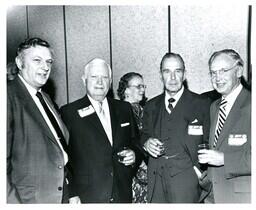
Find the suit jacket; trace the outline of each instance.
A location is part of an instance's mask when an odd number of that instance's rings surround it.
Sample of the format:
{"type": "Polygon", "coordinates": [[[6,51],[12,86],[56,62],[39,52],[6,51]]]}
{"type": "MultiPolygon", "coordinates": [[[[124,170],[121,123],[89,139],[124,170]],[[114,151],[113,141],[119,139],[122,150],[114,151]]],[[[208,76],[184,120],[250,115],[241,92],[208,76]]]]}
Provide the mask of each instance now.
{"type": "MultiPolygon", "coordinates": [[[[64,176],[64,161],[63,154],[58,144],[42,115],[22,81],[18,77],[12,81],[8,82],[7,89],[7,203],[61,203],[62,200],[64,176]]],[[[48,102],[58,119],[61,128],[65,138],[68,142],[68,132],[65,126],[62,122],[49,97],[44,93],[42,93],[44,97],[48,102]]]]}
{"type": "MultiPolygon", "coordinates": [[[[220,151],[224,153],[224,166],[218,167],[208,167],[208,175],[205,179],[211,180],[212,184],[212,190],[214,197],[214,203],[246,203],[250,202],[251,190],[251,94],[247,89],[243,88],[236,100],[226,120],[218,139],[216,150],[220,151]]],[[[212,147],[214,141],[215,129],[217,125],[218,113],[220,99],[212,103],[210,112],[211,114],[210,145],[212,147]]]]}
{"type": "MultiPolygon", "coordinates": [[[[204,97],[202,97],[185,89],[182,95],[171,114],[175,117],[175,123],[173,124],[174,128],[172,128],[171,134],[173,139],[179,139],[182,146],[191,159],[191,168],[194,165],[200,168],[200,166],[198,162],[197,151],[198,150],[197,145],[204,141],[208,141],[209,131],[209,113],[210,101],[204,97]],[[190,130],[192,126],[202,126],[202,134],[192,134],[190,130]]],[[[159,122],[162,120],[159,120],[161,107],[165,107],[164,96],[166,95],[162,94],[150,100],[146,105],[144,109],[143,126],[141,139],[142,145],[147,141],[149,137],[152,137],[160,139],[160,127],[159,122]]],[[[166,160],[166,163],[161,163],[161,159],[157,158],[157,159],[150,157],[148,167],[148,200],[151,201],[152,194],[154,189],[156,172],[158,169],[160,164],[164,165],[166,172],[172,177],[177,176],[183,171],[188,169],[181,165],[179,158],[166,160]]],[[[185,185],[178,187],[180,188],[175,190],[188,190],[185,185]]],[[[196,180],[198,186],[198,180],[194,172],[194,180],[196,180]]],[[[168,141],[166,146],[168,147],[168,141]]],[[[188,177],[189,180],[192,177],[188,177]]]]}
{"type": "Polygon", "coordinates": [[[70,196],[79,196],[82,203],[92,203],[125,202],[127,203],[132,201],[132,177],[134,174],[134,170],[132,166],[125,166],[118,162],[117,152],[122,150],[123,147],[127,147],[133,149],[136,153],[137,149],[135,148],[138,132],[130,104],[125,102],[107,98],[109,105],[113,140],[113,146],[111,146],[103,127],[96,113],[91,105],[87,95],[86,96],[76,101],[66,105],[61,108],[61,112],[63,119],[67,126],[70,132],[70,163],[73,173],[72,180],[70,183],[70,196]],[[84,115],[78,112],[84,108],[87,108],[84,110],[92,110],[92,112],[84,112],[84,115]]]}

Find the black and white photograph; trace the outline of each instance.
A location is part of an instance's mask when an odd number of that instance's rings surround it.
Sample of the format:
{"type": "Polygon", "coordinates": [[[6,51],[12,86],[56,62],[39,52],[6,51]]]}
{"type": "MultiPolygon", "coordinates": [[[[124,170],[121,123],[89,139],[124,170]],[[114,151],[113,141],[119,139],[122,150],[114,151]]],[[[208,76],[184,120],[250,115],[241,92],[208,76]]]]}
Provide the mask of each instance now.
{"type": "MultiPolygon", "coordinates": [[[[1,67],[7,69],[1,73],[2,122],[1,134],[2,138],[1,171],[1,206],[8,208],[19,208],[20,204],[57,204],[61,207],[84,208],[195,208],[199,205],[204,208],[218,208],[216,204],[232,204],[232,208],[241,208],[244,203],[246,208],[253,208],[255,192],[253,159],[255,150],[253,144],[254,110],[250,104],[254,99],[253,82],[255,63],[255,6],[252,1],[223,2],[219,1],[211,4],[182,1],[123,1],[34,1],[7,1],[1,11],[1,39],[2,45],[1,56],[1,67]],[[123,207],[116,204],[125,204],[123,207]]],[[[45,208],[40,205],[31,205],[35,207],[45,208]]]]}

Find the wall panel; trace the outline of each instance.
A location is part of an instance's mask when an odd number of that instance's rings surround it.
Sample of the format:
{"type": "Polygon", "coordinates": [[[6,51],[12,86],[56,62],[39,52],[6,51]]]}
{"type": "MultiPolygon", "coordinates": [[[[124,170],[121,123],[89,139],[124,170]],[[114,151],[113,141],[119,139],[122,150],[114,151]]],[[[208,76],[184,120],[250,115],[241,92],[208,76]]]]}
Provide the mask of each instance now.
{"type": "Polygon", "coordinates": [[[16,50],[18,46],[27,36],[27,27],[26,10],[26,6],[13,6],[8,8],[7,13],[7,63],[11,62],[15,62],[14,61],[16,54],[16,50]]]}
{"type": "Polygon", "coordinates": [[[84,87],[82,83],[81,77],[83,73],[84,65],[90,60],[96,57],[104,59],[108,62],[110,61],[109,32],[109,19],[108,6],[66,6],[66,17],[67,39],[68,70],[69,90],[70,102],[75,100],[85,95],[85,91],[84,87]]]}
{"type": "MultiPolygon", "coordinates": [[[[232,5],[232,7],[222,6],[186,6],[171,6],[171,47],[172,51],[180,53],[185,61],[187,72],[187,78],[189,87],[193,92],[201,93],[212,89],[210,78],[208,71],[208,60],[210,56],[214,51],[226,48],[232,48],[239,52],[245,62],[245,67],[247,66],[246,47],[247,38],[247,17],[248,7],[239,5],[240,6],[232,5]]],[[[247,70],[245,68],[245,76],[247,70]]]]}
{"type": "Polygon", "coordinates": [[[145,6],[111,6],[111,12],[112,32],[113,70],[114,74],[113,79],[113,88],[116,93],[120,77],[126,73],[133,71],[141,73],[144,77],[145,83],[147,86],[146,95],[150,98],[162,92],[162,84],[159,75],[159,67],[162,56],[168,51],[168,6],[157,7],[145,6]]]}
{"type": "Polygon", "coordinates": [[[48,41],[51,45],[54,50],[54,59],[55,59],[49,82],[48,81],[48,86],[51,91],[51,93],[56,102],[60,106],[67,103],[67,89],[66,84],[65,53],[64,34],[63,11],[63,6],[29,6],[28,13],[29,32],[29,36],[32,37],[37,36],[48,41]]]}

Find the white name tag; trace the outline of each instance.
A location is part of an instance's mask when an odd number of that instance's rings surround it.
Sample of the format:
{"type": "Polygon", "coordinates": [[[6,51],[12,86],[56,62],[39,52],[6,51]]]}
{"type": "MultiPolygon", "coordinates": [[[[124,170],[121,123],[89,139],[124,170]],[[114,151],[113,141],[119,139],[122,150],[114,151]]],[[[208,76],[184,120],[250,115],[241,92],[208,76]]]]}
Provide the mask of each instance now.
{"type": "Polygon", "coordinates": [[[90,115],[95,112],[95,111],[92,105],[89,106],[78,110],[78,113],[80,116],[82,118],[86,116],[90,115]]]}
{"type": "Polygon", "coordinates": [[[188,134],[191,135],[203,135],[203,126],[201,125],[189,125],[188,128],[188,134]]]}
{"type": "Polygon", "coordinates": [[[228,140],[228,144],[232,146],[240,146],[247,142],[247,135],[245,134],[230,134],[228,140]]]}

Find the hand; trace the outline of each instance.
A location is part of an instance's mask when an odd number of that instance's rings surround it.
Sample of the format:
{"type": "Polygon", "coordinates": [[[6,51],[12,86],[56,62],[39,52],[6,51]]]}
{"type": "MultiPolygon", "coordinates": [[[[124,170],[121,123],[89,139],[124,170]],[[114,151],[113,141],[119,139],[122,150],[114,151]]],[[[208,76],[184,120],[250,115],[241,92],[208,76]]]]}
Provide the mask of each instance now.
{"type": "Polygon", "coordinates": [[[161,141],[155,138],[150,138],[145,142],[144,146],[145,150],[152,156],[156,158],[162,154],[162,150],[159,146],[159,145],[161,146],[164,144],[161,141]]]}
{"type": "Polygon", "coordinates": [[[124,164],[126,166],[127,166],[131,165],[135,163],[135,154],[133,150],[129,149],[126,149],[118,153],[118,155],[123,156],[124,156],[124,157],[122,161],[119,161],[124,164]]]}
{"type": "Polygon", "coordinates": [[[81,200],[80,200],[79,196],[77,196],[69,198],[69,203],[72,204],[81,204],[81,200]]]}
{"type": "Polygon", "coordinates": [[[204,164],[208,163],[207,164],[216,166],[220,166],[224,165],[224,153],[219,151],[214,150],[202,149],[203,150],[198,150],[198,157],[199,163],[204,164]]]}

